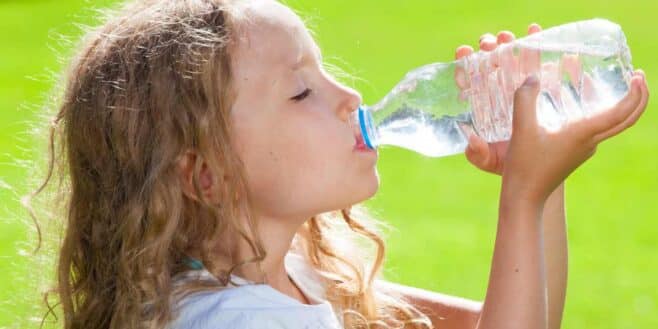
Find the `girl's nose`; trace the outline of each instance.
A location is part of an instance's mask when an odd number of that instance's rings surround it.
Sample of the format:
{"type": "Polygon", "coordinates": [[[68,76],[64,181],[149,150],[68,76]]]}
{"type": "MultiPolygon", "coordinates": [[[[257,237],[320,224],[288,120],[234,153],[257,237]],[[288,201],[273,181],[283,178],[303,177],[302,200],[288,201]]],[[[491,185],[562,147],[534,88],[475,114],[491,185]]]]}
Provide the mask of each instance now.
{"type": "Polygon", "coordinates": [[[340,98],[340,103],[338,107],[339,114],[341,119],[346,122],[351,114],[361,105],[362,99],[361,95],[357,91],[352,88],[340,85],[340,91],[341,89],[340,98]]]}

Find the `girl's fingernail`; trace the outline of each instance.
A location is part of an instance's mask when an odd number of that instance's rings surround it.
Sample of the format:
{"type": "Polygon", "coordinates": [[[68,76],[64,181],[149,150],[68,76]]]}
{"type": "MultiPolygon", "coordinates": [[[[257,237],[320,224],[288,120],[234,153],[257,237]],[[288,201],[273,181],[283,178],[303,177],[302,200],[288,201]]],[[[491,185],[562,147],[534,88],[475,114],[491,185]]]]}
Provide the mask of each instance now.
{"type": "Polygon", "coordinates": [[[642,82],[643,82],[644,78],[642,74],[637,74],[638,79],[635,79],[639,82],[636,83],[638,87],[641,86],[642,82]]]}
{"type": "Polygon", "coordinates": [[[646,79],[645,78],[645,73],[640,69],[638,69],[633,72],[633,76],[637,75],[638,77],[639,75],[642,80],[646,79]]]}
{"type": "Polygon", "coordinates": [[[482,35],[479,40],[479,43],[481,43],[486,39],[494,39],[494,42],[496,38],[493,34],[489,33],[486,33],[482,35]]]}

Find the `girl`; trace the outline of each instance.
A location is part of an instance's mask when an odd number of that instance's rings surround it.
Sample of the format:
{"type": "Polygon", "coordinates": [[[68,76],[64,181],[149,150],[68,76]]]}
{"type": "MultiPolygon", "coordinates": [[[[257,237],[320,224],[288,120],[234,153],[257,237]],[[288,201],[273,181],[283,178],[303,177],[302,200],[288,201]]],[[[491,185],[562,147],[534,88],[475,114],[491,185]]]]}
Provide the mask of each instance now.
{"type": "MultiPolygon", "coordinates": [[[[361,102],[360,94],[338,83],[323,70],[320,51],[299,17],[276,1],[186,0],[144,0],[131,3],[88,37],[69,70],[64,98],[51,131],[51,149],[61,145],[61,153],[51,159],[50,170],[59,158],[70,182],[65,185],[65,234],[59,251],[56,292],[63,309],[65,328],[355,328],[378,327],[439,328],[558,328],[564,300],[566,266],[562,180],[594,153],[597,144],[631,126],[644,111],[649,93],[642,72],[635,73],[629,95],[610,111],[570,124],[556,132],[547,132],[536,124],[534,104],[538,89],[537,79],[530,76],[515,94],[514,135],[509,143],[488,145],[473,135],[466,156],[478,168],[502,175],[499,224],[488,290],[483,304],[386,282],[379,273],[384,261],[384,243],[374,222],[354,205],[373,196],[378,189],[377,152],[363,148],[360,136],[353,135],[348,119],[361,102]],[[364,238],[373,243],[374,253],[362,243],[364,238]]],[[[497,40],[488,35],[481,40],[481,49],[490,50],[514,37],[502,32],[497,40]]],[[[458,57],[473,50],[460,46],[458,57]]]]}

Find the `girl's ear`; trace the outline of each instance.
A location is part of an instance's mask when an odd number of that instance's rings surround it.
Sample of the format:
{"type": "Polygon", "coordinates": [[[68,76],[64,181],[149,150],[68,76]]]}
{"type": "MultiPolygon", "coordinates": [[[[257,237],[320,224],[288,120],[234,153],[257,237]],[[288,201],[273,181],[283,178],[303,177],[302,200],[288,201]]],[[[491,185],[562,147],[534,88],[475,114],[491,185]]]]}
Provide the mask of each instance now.
{"type": "Polygon", "coordinates": [[[194,168],[198,165],[197,162],[201,161],[201,169],[199,175],[199,185],[202,194],[206,200],[212,204],[218,204],[220,201],[219,188],[219,184],[221,184],[209,168],[206,162],[193,151],[187,151],[178,161],[178,171],[180,176],[182,189],[184,194],[191,199],[200,201],[194,187],[193,176],[194,168]]]}

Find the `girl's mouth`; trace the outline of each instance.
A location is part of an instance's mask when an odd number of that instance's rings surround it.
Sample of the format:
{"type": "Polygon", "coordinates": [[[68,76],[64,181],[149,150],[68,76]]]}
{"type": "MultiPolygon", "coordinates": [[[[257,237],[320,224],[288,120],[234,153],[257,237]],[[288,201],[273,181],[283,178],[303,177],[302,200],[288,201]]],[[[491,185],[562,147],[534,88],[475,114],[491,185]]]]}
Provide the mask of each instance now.
{"type": "Polygon", "coordinates": [[[354,151],[372,151],[365,143],[363,137],[360,133],[356,133],[355,136],[355,140],[354,151]]]}

